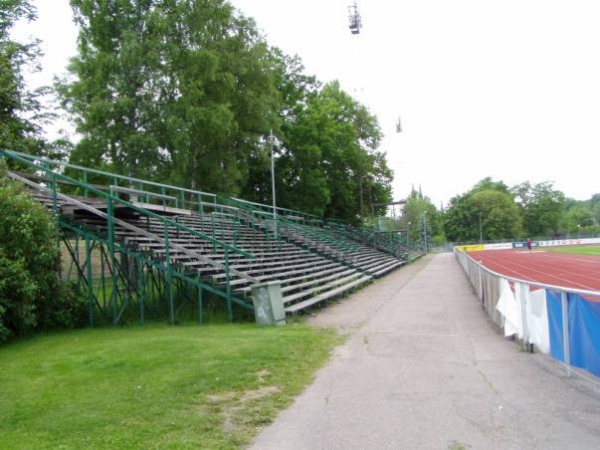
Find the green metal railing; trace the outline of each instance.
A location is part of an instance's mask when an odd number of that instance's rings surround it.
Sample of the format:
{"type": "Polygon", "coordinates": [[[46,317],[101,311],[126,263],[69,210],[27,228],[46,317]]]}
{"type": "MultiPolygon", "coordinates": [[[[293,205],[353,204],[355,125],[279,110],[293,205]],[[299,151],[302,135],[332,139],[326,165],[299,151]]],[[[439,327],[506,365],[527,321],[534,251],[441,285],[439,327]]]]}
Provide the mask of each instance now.
{"type": "Polygon", "coordinates": [[[333,233],[343,236],[348,239],[359,242],[392,255],[398,258],[406,260],[409,252],[408,244],[405,237],[405,233],[400,233],[396,231],[375,231],[371,229],[359,228],[352,226],[336,220],[327,220],[325,226],[327,229],[331,229],[333,233]]]}
{"type": "MultiPolygon", "coordinates": [[[[107,248],[108,262],[112,268],[118,268],[117,252],[132,256],[143,264],[158,269],[165,275],[165,293],[168,299],[171,323],[175,321],[172,285],[174,279],[184,279],[202,290],[207,290],[225,298],[227,302],[228,318],[232,321],[232,302],[247,307],[247,303],[232,296],[230,281],[233,274],[252,282],[257,282],[254,278],[234,270],[229,265],[230,254],[236,254],[245,258],[254,258],[254,255],[172,220],[147,210],[135,204],[119,198],[113,188],[113,193],[107,192],[58,172],[50,167],[60,170],[73,167],[55,161],[43,160],[32,156],[0,149],[0,158],[6,158],[41,174],[43,179],[50,187],[45,187],[13,173],[13,177],[38,190],[48,192],[52,200],[52,211],[59,225],[86,240],[87,260],[91,258],[89,250],[91,235],[89,231],[85,231],[69,225],[60,219],[59,201],[85,210],[106,221],[106,237],[94,232],[95,239],[107,248]],[[224,272],[226,276],[225,293],[188,275],[175,270],[171,258],[171,252],[180,252],[224,272]],[[159,262],[130,250],[117,239],[116,228],[129,230],[142,235],[164,246],[165,254],[164,260],[159,262]],[[224,253],[225,264],[218,263],[201,254],[195,253],[182,246],[171,242],[171,232],[182,234],[213,244],[213,253],[219,251],[224,253]],[[162,236],[143,230],[117,218],[115,214],[117,208],[126,208],[149,220],[151,219],[162,228],[162,236]],[[84,198],[102,201],[105,206],[106,212],[59,192],[59,186],[85,193],[84,198]]],[[[110,275],[112,288],[110,301],[113,311],[113,322],[117,323],[120,316],[117,307],[119,292],[115,287],[119,285],[119,270],[111,270],[110,275]]],[[[164,201],[170,200],[166,193],[141,193],[149,198],[160,198],[164,201]]],[[[85,169],[84,173],[105,174],[107,173],[85,169]]],[[[114,178],[128,180],[125,176],[114,178]]],[[[128,299],[122,299],[122,304],[126,303],[128,299]]]]}
{"type": "Polygon", "coordinates": [[[299,224],[314,226],[323,226],[324,220],[318,216],[297,211],[279,207],[274,208],[267,205],[235,198],[230,198],[230,204],[246,211],[259,212],[261,216],[271,215],[271,217],[282,219],[299,224]]]}
{"type": "MultiPolygon", "coordinates": [[[[254,258],[252,254],[238,247],[245,226],[262,232],[269,245],[280,246],[284,242],[293,242],[310,250],[327,252],[328,256],[344,262],[344,254],[361,250],[359,243],[399,256],[411,253],[397,232],[381,233],[349,226],[343,222],[284,208],[278,208],[234,198],[223,198],[217,195],[134,178],[7,150],[0,150],[0,155],[31,172],[28,177],[45,182],[52,203],[51,208],[61,227],[84,245],[84,259],[89,259],[94,246],[102,250],[104,260],[112,269],[106,280],[114,289],[105,289],[111,298],[103,308],[112,308],[113,323],[119,321],[126,306],[138,298],[116,288],[126,282],[126,264],[121,268],[117,255],[124,255],[141,268],[135,281],[137,296],[143,297],[146,283],[152,283],[168,300],[170,322],[174,321],[177,314],[172,290],[180,283],[187,283],[197,288],[199,299],[205,290],[227,300],[228,319],[232,319],[232,304],[251,308],[247,301],[236,298],[231,289],[232,277],[239,277],[253,284],[258,280],[231,267],[231,258],[254,258]],[[224,289],[219,288],[187,272],[172,258],[182,254],[225,274],[224,289]],[[83,209],[104,220],[105,228],[102,234],[67,221],[58,206],[63,201],[75,209],[83,209]],[[119,232],[125,229],[134,232],[142,232],[144,237],[162,245],[163,256],[160,260],[140,246],[134,248],[119,239],[119,232]],[[205,254],[192,251],[174,239],[183,237],[203,241],[212,249],[205,254]],[[120,219],[118,214],[125,209],[138,215],[146,222],[147,231],[120,219]],[[196,223],[200,222],[200,230],[186,224],[191,212],[196,223]],[[153,211],[176,215],[173,220],[153,211]],[[219,262],[205,255],[218,255],[219,262]],[[143,274],[148,274],[152,280],[146,280],[143,274]]],[[[87,264],[77,266],[78,277],[90,283],[92,277],[87,264]]],[[[96,308],[101,306],[88,285],[89,302],[96,308]]],[[[144,317],[142,297],[139,317],[144,317]]],[[[75,255],[80,249],[73,247],[69,251],[75,255]]],[[[31,187],[38,189],[40,185],[32,182],[31,187]]]]}
{"type": "Polygon", "coordinates": [[[70,180],[75,180],[79,182],[73,189],[78,190],[77,194],[86,199],[99,190],[115,194],[122,193],[137,195],[142,203],[156,204],[161,206],[186,209],[203,215],[221,207],[215,194],[203,192],[117,174],[50,159],[4,149],[2,153],[27,162],[27,166],[39,169],[46,168],[58,173],[65,173],[70,180]]]}
{"type": "Polygon", "coordinates": [[[345,240],[341,240],[330,234],[326,228],[324,228],[325,221],[316,216],[295,211],[283,208],[275,208],[275,215],[272,208],[264,205],[234,198],[230,200],[231,204],[251,217],[257,222],[263,223],[267,231],[278,240],[285,238],[296,238],[299,242],[303,242],[307,248],[323,246],[328,247],[331,251],[350,252],[360,250],[357,246],[345,240]]]}

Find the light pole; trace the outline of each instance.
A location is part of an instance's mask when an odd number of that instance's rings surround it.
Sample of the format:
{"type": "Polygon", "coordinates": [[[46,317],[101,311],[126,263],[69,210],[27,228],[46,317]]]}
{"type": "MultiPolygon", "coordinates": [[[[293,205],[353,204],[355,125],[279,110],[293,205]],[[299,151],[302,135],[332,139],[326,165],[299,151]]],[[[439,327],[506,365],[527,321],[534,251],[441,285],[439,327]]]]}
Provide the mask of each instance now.
{"type": "Polygon", "coordinates": [[[360,212],[361,226],[364,226],[364,210],[363,189],[363,181],[368,175],[369,174],[364,174],[360,177],[359,181],[360,193],[359,192],[360,198],[360,212]]]}
{"type": "Polygon", "coordinates": [[[422,224],[423,228],[423,234],[424,242],[425,252],[428,253],[428,235],[427,237],[428,232],[426,216],[428,211],[424,211],[423,214],[422,224]]]}
{"type": "Polygon", "coordinates": [[[359,181],[360,187],[360,210],[361,226],[364,226],[364,218],[363,199],[363,188],[362,184],[364,176],[365,175],[361,176],[359,181]]]}
{"type": "Polygon", "coordinates": [[[482,212],[479,212],[479,226],[480,244],[484,243],[483,242],[482,233],[482,212]]]}
{"type": "Polygon", "coordinates": [[[411,221],[407,222],[407,236],[406,241],[407,239],[408,260],[409,265],[411,261],[410,238],[410,231],[411,221]]]}
{"type": "Polygon", "coordinates": [[[273,218],[275,219],[277,214],[276,209],[276,199],[275,180],[275,176],[274,153],[274,147],[280,145],[278,141],[273,134],[272,128],[269,136],[270,147],[271,167],[271,178],[272,196],[273,218]]]}

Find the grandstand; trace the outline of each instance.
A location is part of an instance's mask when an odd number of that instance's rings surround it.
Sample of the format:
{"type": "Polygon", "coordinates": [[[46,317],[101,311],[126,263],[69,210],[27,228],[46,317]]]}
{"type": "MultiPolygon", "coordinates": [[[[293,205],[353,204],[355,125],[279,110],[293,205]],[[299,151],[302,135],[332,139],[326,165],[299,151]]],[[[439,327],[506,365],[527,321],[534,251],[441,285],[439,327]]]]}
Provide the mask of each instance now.
{"type": "Polygon", "coordinates": [[[87,296],[90,324],[109,323],[116,324],[134,320],[166,318],[173,323],[193,317],[202,323],[208,305],[222,304],[229,321],[251,315],[255,311],[256,287],[277,284],[277,296],[286,314],[293,314],[342,296],[404,265],[424,253],[416,248],[408,248],[399,232],[382,232],[357,228],[335,220],[327,220],[303,213],[171,186],[67,164],[10,151],[0,151],[0,156],[9,161],[9,177],[26,185],[34,198],[41,202],[53,213],[61,230],[61,244],[64,248],[63,277],[77,283],[87,296]]]}

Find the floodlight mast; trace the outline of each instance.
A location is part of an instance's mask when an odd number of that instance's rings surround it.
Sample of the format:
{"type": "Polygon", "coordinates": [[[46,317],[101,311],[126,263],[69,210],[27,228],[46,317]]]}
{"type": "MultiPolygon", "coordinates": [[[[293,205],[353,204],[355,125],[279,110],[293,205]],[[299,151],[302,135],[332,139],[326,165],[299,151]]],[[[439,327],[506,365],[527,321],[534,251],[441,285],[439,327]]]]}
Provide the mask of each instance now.
{"type": "Polygon", "coordinates": [[[360,29],[362,28],[362,24],[361,19],[356,2],[348,7],[349,13],[349,27],[352,34],[356,35],[360,33],[360,29]]]}

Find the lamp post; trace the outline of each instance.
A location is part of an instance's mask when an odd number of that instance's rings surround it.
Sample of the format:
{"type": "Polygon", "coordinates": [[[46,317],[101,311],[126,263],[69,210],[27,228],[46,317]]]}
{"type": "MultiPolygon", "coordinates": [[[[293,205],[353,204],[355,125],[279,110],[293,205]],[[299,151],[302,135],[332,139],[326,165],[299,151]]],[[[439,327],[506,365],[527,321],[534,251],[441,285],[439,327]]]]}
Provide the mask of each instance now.
{"type": "Polygon", "coordinates": [[[409,265],[411,261],[410,236],[410,231],[411,221],[407,222],[407,236],[406,240],[407,242],[408,258],[407,258],[409,265]]]}
{"type": "Polygon", "coordinates": [[[280,143],[274,135],[271,128],[268,139],[270,146],[271,168],[271,178],[272,200],[272,206],[273,211],[272,213],[273,219],[274,235],[277,240],[279,235],[279,230],[277,218],[276,196],[275,183],[275,171],[274,154],[274,150],[275,146],[279,147],[280,143]]]}
{"type": "Polygon", "coordinates": [[[480,244],[484,243],[483,242],[482,233],[482,212],[479,212],[479,226],[480,244]]]}
{"type": "Polygon", "coordinates": [[[274,148],[276,145],[279,146],[279,141],[275,137],[271,128],[269,138],[270,146],[271,168],[271,178],[272,196],[273,218],[275,219],[277,214],[276,209],[276,199],[275,180],[275,176],[274,153],[274,148]]]}
{"type": "Polygon", "coordinates": [[[427,237],[428,232],[426,214],[427,216],[427,211],[424,211],[423,214],[422,218],[423,234],[425,253],[428,253],[428,235],[427,237]]]}
{"type": "Polygon", "coordinates": [[[364,218],[363,199],[363,188],[362,184],[364,176],[364,175],[360,177],[359,186],[360,184],[360,210],[361,226],[364,226],[364,218]]]}
{"type": "Polygon", "coordinates": [[[369,174],[364,174],[360,177],[359,182],[360,193],[359,191],[360,198],[360,212],[361,226],[364,226],[364,210],[363,189],[363,181],[368,175],[369,174]]]}

